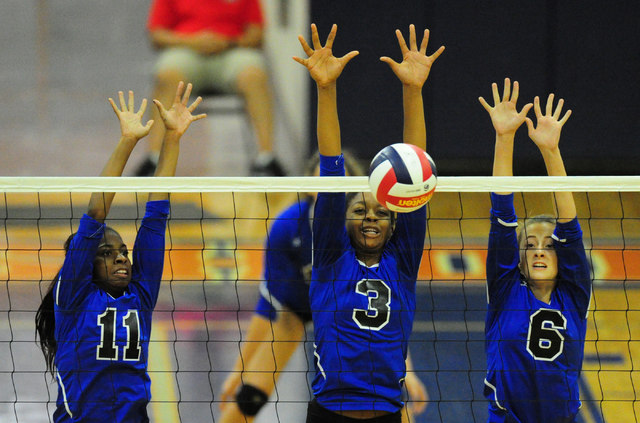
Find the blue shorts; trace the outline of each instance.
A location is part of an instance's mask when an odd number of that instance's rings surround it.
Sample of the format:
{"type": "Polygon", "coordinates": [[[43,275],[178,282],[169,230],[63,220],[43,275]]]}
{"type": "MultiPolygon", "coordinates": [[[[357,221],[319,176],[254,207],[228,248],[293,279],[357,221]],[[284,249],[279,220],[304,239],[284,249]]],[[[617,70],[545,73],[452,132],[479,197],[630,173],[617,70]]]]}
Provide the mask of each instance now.
{"type": "Polygon", "coordinates": [[[256,306],[256,313],[270,320],[277,320],[277,312],[285,310],[293,312],[305,324],[311,321],[312,319],[309,301],[309,294],[307,282],[302,281],[295,282],[262,282],[260,286],[260,297],[256,306]]]}

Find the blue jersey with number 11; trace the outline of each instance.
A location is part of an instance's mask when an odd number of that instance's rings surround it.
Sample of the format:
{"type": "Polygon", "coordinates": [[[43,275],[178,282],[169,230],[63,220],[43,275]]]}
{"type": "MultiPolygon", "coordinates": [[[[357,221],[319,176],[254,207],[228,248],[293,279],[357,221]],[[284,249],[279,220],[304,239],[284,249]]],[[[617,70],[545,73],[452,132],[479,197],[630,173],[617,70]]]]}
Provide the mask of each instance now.
{"type": "Polygon", "coordinates": [[[558,265],[557,284],[548,304],[537,299],[521,276],[519,268],[520,255],[516,232],[517,221],[513,205],[513,195],[492,194],[491,226],[487,262],[487,282],[488,308],[485,327],[487,362],[487,375],[485,381],[485,395],[489,402],[489,422],[566,423],[574,422],[580,406],[578,386],[583,359],[588,310],[591,292],[591,275],[582,240],[582,234],[577,218],[567,223],[557,223],[553,236],[558,265]]]}
{"type": "MultiPolygon", "coordinates": [[[[415,293],[416,281],[423,250],[426,228],[426,207],[410,213],[399,213],[394,234],[385,246],[379,264],[369,267],[358,260],[345,227],[345,193],[320,193],[316,202],[313,225],[313,264],[310,297],[315,333],[316,376],[313,382],[313,392],[319,404],[328,410],[376,410],[396,412],[403,406],[401,390],[406,372],[405,362],[415,311],[415,293]]],[[[321,157],[321,176],[344,176],[343,158],[339,157],[321,157]]]]}
{"type": "Polygon", "coordinates": [[[132,278],[126,292],[118,298],[113,297],[93,283],[93,262],[106,226],[86,215],[82,217],[78,230],[69,247],[59,278],[54,287],[55,337],[58,345],[55,361],[58,384],[58,399],[54,419],[56,423],[73,421],[114,423],[127,422],[148,422],[146,407],[151,398],[149,377],[146,371],[153,310],[158,296],[164,261],[165,231],[169,208],[169,201],[152,201],[147,203],[147,209],[136,238],[132,260],[132,278]]]}

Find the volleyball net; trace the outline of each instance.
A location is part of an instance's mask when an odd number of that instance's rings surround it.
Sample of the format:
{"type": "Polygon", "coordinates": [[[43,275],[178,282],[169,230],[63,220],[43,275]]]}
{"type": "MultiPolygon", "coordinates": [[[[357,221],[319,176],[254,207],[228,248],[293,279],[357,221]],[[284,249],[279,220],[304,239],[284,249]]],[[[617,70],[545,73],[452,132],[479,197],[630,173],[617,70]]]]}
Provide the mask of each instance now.
{"type": "MultiPolygon", "coordinates": [[[[90,192],[117,192],[107,223],[118,231],[131,249],[149,192],[171,192],[171,212],[167,232],[165,267],[159,301],[155,310],[149,362],[153,399],[148,408],[154,422],[219,421],[222,384],[233,369],[257,301],[263,276],[264,244],[270,227],[280,212],[305,198],[308,192],[356,192],[369,190],[366,177],[210,178],[80,178],[0,177],[0,387],[0,422],[50,421],[57,397],[57,386],[45,369],[45,362],[35,340],[34,315],[46,290],[64,260],[63,243],[86,211],[90,192]]],[[[573,191],[593,273],[594,285],[580,386],[582,399],[581,419],[585,422],[640,422],[640,191],[640,177],[439,177],[436,193],[428,205],[428,226],[417,288],[417,307],[410,347],[415,373],[430,395],[426,410],[413,421],[486,421],[484,331],[486,307],[485,266],[490,204],[489,192],[515,192],[515,205],[519,219],[545,213],[555,215],[553,192],[573,191]]],[[[307,334],[288,366],[284,368],[268,403],[255,422],[303,421],[312,378],[312,327],[307,326],[307,334]]]]}

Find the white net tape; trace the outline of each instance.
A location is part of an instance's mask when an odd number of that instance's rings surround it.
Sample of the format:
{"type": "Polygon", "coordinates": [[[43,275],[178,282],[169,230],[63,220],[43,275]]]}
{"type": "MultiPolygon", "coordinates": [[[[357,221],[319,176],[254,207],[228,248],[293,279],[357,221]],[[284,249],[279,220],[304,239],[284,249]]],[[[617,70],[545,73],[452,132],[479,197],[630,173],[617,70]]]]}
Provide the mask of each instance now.
{"type": "MultiPolygon", "coordinates": [[[[105,190],[116,192],[299,192],[354,192],[365,191],[369,189],[366,177],[175,177],[171,178],[104,177],[0,177],[0,192],[89,192],[105,190]]],[[[640,191],[640,176],[582,176],[551,177],[439,177],[436,192],[557,192],[561,191],[582,192],[629,192],[640,191]]]]}

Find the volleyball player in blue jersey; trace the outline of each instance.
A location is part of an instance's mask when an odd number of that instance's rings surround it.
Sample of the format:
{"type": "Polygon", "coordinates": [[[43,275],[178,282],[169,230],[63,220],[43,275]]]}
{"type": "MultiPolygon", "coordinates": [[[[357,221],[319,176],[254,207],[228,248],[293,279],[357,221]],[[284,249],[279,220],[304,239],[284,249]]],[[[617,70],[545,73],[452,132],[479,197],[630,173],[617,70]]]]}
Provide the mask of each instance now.
{"type": "MultiPolygon", "coordinates": [[[[579,380],[582,364],[592,280],[584,248],[573,195],[569,192],[554,193],[558,217],[538,216],[527,219],[519,234],[512,193],[491,193],[492,208],[487,263],[488,308],[485,332],[486,337],[487,375],[485,381],[485,395],[489,402],[489,422],[551,423],[560,422],[575,422],[579,407],[579,380]]],[[[512,92],[510,80],[505,78],[503,97],[499,96],[497,84],[492,85],[494,104],[493,108],[481,97],[480,102],[490,115],[496,134],[493,176],[513,176],[513,144],[516,130],[526,120],[529,136],[542,153],[548,176],[567,176],[559,148],[560,132],[572,111],[567,111],[561,119],[563,100],[559,100],[554,110],[553,94],[549,95],[544,114],[541,109],[539,98],[535,97],[533,106],[537,121],[536,126],[526,115],[532,104],[527,104],[519,113],[516,108],[519,91],[518,83],[514,82],[512,92]]]]}
{"type": "MultiPolygon", "coordinates": [[[[81,219],[77,231],[65,244],[65,258],[61,269],[51,285],[37,313],[36,327],[48,368],[55,376],[58,383],[57,407],[53,416],[55,422],[149,422],[146,407],[150,399],[150,379],[147,373],[148,350],[153,310],[157,301],[163,269],[166,221],[169,213],[168,193],[150,193],[131,256],[119,233],[104,224],[115,194],[96,192],[91,195],[88,210],[81,219]]],[[[192,122],[206,115],[191,115],[201,98],[188,105],[191,87],[180,83],[172,107],[168,110],[155,101],[167,130],[155,176],[174,176],[177,164],[180,138],[192,122]]],[[[138,113],[134,109],[134,94],[130,91],[127,105],[123,93],[119,93],[120,109],[109,99],[121,125],[121,137],[100,176],[120,176],[133,149],[139,140],[148,134],[153,122],[140,123],[147,103],[144,99],[138,113]]]]}
{"type": "MultiPolygon", "coordinates": [[[[311,224],[316,195],[308,192],[278,215],[271,226],[265,243],[264,280],[260,286],[260,296],[233,370],[225,380],[219,399],[222,412],[219,418],[219,423],[230,423],[242,421],[251,422],[266,403],[279,377],[304,336],[306,324],[311,321],[311,311],[309,303],[309,284],[311,277],[311,259],[312,245],[311,224]]],[[[413,401],[410,412],[420,414],[426,406],[427,393],[423,383],[412,373],[407,373],[406,386],[410,397],[413,401]]],[[[344,152],[346,173],[352,176],[364,175],[364,171],[354,158],[344,152]]],[[[319,175],[319,157],[317,153],[307,164],[305,176],[319,175]]]]}
{"type": "MultiPolygon", "coordinates": [[[[316,377],[313,382],[314,399],[309,404],[306,422],[400,422],[403,403],[401,392],[406,371],[405,360],[414,317],[416,280],[424,246],[426,226],[426,209],[396,215],[376,202],[371,193],[319,193],[314,211],[313,230],[313,262],[310,298],[315,334],[316,377]]],[[[336,81],[346,65],[359,52],[353,51],[340,58],[333,57],[332,47],[338,27],[333,26],[324,47],[320,42],[316,26],[312,25],[312,49],[301,35],[299,40],[308,58],[293,58],[308,69],[317,86],[318,96],[318,117],[317,128],[321,176],[345,176],[336,97],[336,81]]],[[[404,141],[425,148],[426,138],[422,90],[433,63],[445,48],[440,48],[431,56],[426,56],[428,33],[426,29],[419,49],[416,40],[415,28],[411,25],[409,48],[400,31],[395,31],[404,58],[400,64],[386,57],[380,59],[389,65],[403,85],[404,124],[404,141]]]]}

